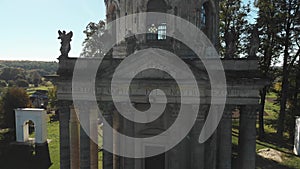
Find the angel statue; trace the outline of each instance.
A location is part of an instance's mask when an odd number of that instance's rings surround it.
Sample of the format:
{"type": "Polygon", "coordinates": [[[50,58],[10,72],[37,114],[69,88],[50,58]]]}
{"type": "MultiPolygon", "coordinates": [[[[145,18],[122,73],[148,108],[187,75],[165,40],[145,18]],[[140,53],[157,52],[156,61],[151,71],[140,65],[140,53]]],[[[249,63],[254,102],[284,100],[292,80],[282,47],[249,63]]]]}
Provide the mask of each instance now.
{"type": "Polygon", "coordinates": [[[233,58],[235,54],[237,49],[236,48],[236,42],[238,38],[237,35],[236,30],[235,32],[234,28],[232,28],[227,32],[225,34],[225,42],[226,46],[225,53],[225,58],[229,59],[233,58]]]}
{"type": "Polygon", "coordinates": [[[253,30],[251,30],[250,46],[249,49],[249,57],[247,58],[255,58],[257,57],[256,54],[259,48],[260,43],[259,36],[259,32],[257,27],[254,27],[253,30]]]}
{"type": "Polygon", "coordinates": [[[61,46],[60,50],[62,58],[63,57],[68,57],[68,53],[70,52],[71,48],[70,42],[72,41],[73,33],[71,30],[67,35],[66,32],[66,31],[61,32],[59,29],[58,33],[59,35],[58,39],[61,39],[61,46]]]}

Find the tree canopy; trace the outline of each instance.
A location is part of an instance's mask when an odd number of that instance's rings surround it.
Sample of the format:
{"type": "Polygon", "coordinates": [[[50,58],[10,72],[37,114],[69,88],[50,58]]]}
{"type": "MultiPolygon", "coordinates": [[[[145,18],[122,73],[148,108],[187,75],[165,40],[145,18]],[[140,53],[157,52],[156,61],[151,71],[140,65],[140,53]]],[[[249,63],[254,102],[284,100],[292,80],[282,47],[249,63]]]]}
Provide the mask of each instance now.
{"type": "Polygon", "coordinates": [[[21,108],[31,107],[31,103],[29,97],[24,89],[20,88],[13,87],[5,90],[1,99],[0,110],[0,116],[1,120],[0,120],[2,129],[3,128],[15,128],[15,116],[14,109],[21,108]]]}

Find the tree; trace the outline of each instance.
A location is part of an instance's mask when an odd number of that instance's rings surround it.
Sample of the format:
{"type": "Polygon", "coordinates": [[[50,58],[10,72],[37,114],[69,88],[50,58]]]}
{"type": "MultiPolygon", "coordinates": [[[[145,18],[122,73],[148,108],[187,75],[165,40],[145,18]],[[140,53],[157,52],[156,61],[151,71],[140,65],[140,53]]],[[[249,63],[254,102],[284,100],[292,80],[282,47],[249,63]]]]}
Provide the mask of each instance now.
{"type": "Polygon", "coordinates": [[[7,84],[5,80],[0,80],[0,88],[3,87],[7,87],[7,84]]]}
{"type": "Polygon", "coordinates": [[[224,1],[220,1],[220,52],[221,56],[228,58],[232,58],[239,57],[244,54],[245,54],[246,50],[247,49],[245,44],[247,44],[247,30],[248,26],[247,15],[250,11],[250,4],[244,5],[243,5],[241,0],[234,0],[228,1],[222,0],[224,1]],[[230,43],[234,43],[231,47],[230,43]],[[233,52],[233,56],[228,56],[232,54],[233,52]],[[228,51],[231,50],[231,52],[228,51]]]}
{"type": "Polygon", "coordinates": [[[1,110],[0,114],[1,120],[1,127],[4,128],[10,128],[14,129],[15,127],[15,116],[14,109],[20,108],[24,108],[32,106],[31,105],[30,100],[27,94],[24,89],[20,88],[12,87],[14,88],[8,88],[6,91],[5,90],[1,99],[1,106],[0,104],[1,110]]]}
{"type": "Polygon", "coordinates": [[[38,86],[40,83],[42,79],[41,75],[36,71],[32,71],[30,75],[31,77],[30,76],[31,80],[32,84],[33,83],[35,87],[39,87],[38,86]]]}
{"type": "Polygon", "coordinates": [[[284,127],[287,107],[287,103],[289,95],[289,76],[292,69],[300,53],[299,48],[296,44],[297,38],[297,32],[296,27],[299,26],[299,16],[300,0],[278,0],[278,3],[276,4],[276,8],[279,9],[278,22],[278,26],[280,30],[279,39],[280,37],[280,43],[283,48],[283,61],[282,84],[282,89],[280,95],[280,111],[278,121],[277,135],[281,138],[283,137],[284,127]]]}
{"type": "Polygon", "coordinates": [[[0,69],[9,68],[20,68],[25,70],[26,71],[36,70],[37,71],[43,76],[46,75],[50,75],[55,74],[58,68],[58,63],[56,62],[52,62],[34,61],[1,61],[0,59],[0,69]]]}
{"type": "MultiPolygon", "coordinates": [[[[277,18],[279,13],[274,0],[270,1],[258,0],[255,5],[259,9],[257,21],[257,26],[260,31],[260,46],[258,56],[260,59],[259,66],[260,64],[260,69],[264,77],[271,80],[275,79],[273,65],[277,62],[280,52],[281,48],[279,43],[278,34],[279,30],[277,24],[277,18]]],[[[266,95],[270,87],[271,86],[265,86],[260,92],[261,101],[260,102],[259,121],[259,137],[261,140],[264,136],[264,114],[266,95]]]]}
{"type": "Polygon", "coordinates": [[[0,79],[7,80],[5,81],[14,80],[21,79],[25,79],[25,70],[20,68],[11,68],[10,67],[2,69],[1,73],[0,74],[0,79]]]}
{"type": "Polygon", "coordinates": [[[101,45],[102,47],[103,42],[101,42],[101,38],[100,38],[105,32],[105,22],[101,20],[100,19],[99,23],[95,23],[91,22],[86,26],[86,30],[83,31],[83,32],[86,36],[86,38],[83,43],[84,48],[81,54],[82,57],[99,57],[103,56],[103,54],[101,50],[101,45]]]}
{"type": "Polygon", "coordinates": [[[8,83],[8,87],[15,87],[16,85],[15,81],[13,80],[9,80],[8,83]]]}
{"type": "Polygon", "coordinates": [[[55,85],[53,88],[49,89],[48,96],[49,100],[49,104],[50,108],[51,108],[55,109],[57,104],[57,88],[55,85]]]}
{"type": "MultiPolygon", "coordinates": [[[[294,140],[295,126],[295,116],[300,116],[300,58],[298,55],[298,63],[295,63],[290,73],[289,84],[289,90],[291,94],[289,94],[288,102],[287,115],[285,125],[289,134],[289,138],[292,142],[294,140]]],[[[298,49],[297,53],[300,53],[300,27],[296,27],[295,32],[296,42],[298,49]]]]}
{"type": "Polygon", "coordinates": [[[17,81],[16,79],[16,83],[17,87],[20,87],[25,88],[29,86],[29,82],[28,84],[27,80],[22,79],[18,79],[17,81]]]}

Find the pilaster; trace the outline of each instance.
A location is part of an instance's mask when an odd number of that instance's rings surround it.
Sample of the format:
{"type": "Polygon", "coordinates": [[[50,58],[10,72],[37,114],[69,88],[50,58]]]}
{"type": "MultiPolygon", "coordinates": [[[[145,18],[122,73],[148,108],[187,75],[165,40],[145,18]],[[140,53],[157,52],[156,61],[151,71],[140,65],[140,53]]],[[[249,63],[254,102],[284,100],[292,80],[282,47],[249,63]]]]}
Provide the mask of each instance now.
{"type": "MultiPolygon", "coordinates": [[[[103,169],[113,169],[113,155],[112,153],[105,150],[106,145],[108,147],[112,146],[113,139],[113,135],[112,131],[108,130],[107,126],[104,123],[103,128],[103,169]]],[[[109,103],[103,103],[101,106],[101,107],[103,111],[103,115],[105,119],[109,124],[107,124],[113,126],[113,120],[112,111],[113,111],[109,103]]]]}
{"type": "Polygon", "coordinates": [[[79,169],[80,167],[80,124],[73,105],[71,106],[70,107],[70,119],[69,123],[70,127],[70,163],[71,169],[79,169]]]}
{"type": "Polygon", "coordinates": [[[91,160],[90,153],[90,139],[91,141],[89,134],[90,136],[90,114],[89,110],[90,106],[88,103],[89,102],[82,102],[80,106],[81,107],[78,107],[79,114],[79,118],[81,123],[80,128],[80,168],[83,169],[90,169],[90,158],[91,160]]]}
{"type": "Polygon", "coordinates": [[[58,104],[59,117],[60,133],[60,168],[63,169],[70,169],[70,137],[69,132],[70,132],[69,128],[70,110],[71,101],[61,100],[58,104]]]}

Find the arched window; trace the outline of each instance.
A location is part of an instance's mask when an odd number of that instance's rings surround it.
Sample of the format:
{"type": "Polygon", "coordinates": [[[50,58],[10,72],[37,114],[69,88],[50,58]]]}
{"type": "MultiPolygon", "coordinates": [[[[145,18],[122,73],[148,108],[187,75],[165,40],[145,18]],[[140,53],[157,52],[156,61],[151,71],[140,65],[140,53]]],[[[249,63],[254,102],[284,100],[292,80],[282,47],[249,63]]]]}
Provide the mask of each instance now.
{"type": "Polygon", "coordinates": [[[209,13],[208,6],[208,2],[204,3],[201,7],[202,8],[197,8],[196,11],[196,23],[195,23],[197,27],[203,30],[206,28],[207,28],[209,14],[208,11],[209,13]]]}
{"type": "Polygon", "coordinates": [[[157,12],[166,13],[167,11],[167,5],[165,1],[163,0],[149,0],[148,4],[147,5],[147,12],[157,12]]]}
{"type": "Polygon", "coordinates": [[[217,38],[216,33],[217,35],[217,21],[216,23],[217,15],[216,8],[214,2],[211,0],[207,0],[200,6],[202,7],[197,8],[196,13],[196,26],[203,31],[206,35],[212,42],[212,43],[217,44],[218,39],[217,38]]]}
{"type": "Polygon", "coordinates": [[[207,22],[206,18],[207,20],[207,10],[206,12],[207,8],[205,6],[207,5],[204,5],[206,4],[202,5],[201,9],[200,20],[200,28],[203,29],[206,27],[207,22]]]}
{"type": "MultiPolygon", "coordinates": [[[[147,37],[146,37],[148,41],[166,40],[167,38],[166,33],[167,35],[167,31],[166,18],[157,18],[148,16],[147,19],[147,37]]],[[[147,8],[147,12],[157,12],[166,13],[167,9],[167,5],[164,0],[150,0],[148,3],[147,8]]]]}
{"type": "Polygon", "coordinates": [[[163,23],[159,25],[158,28],[158,40],[165,40],[167,37],[167,27],[166,23],[163,23]]]}

